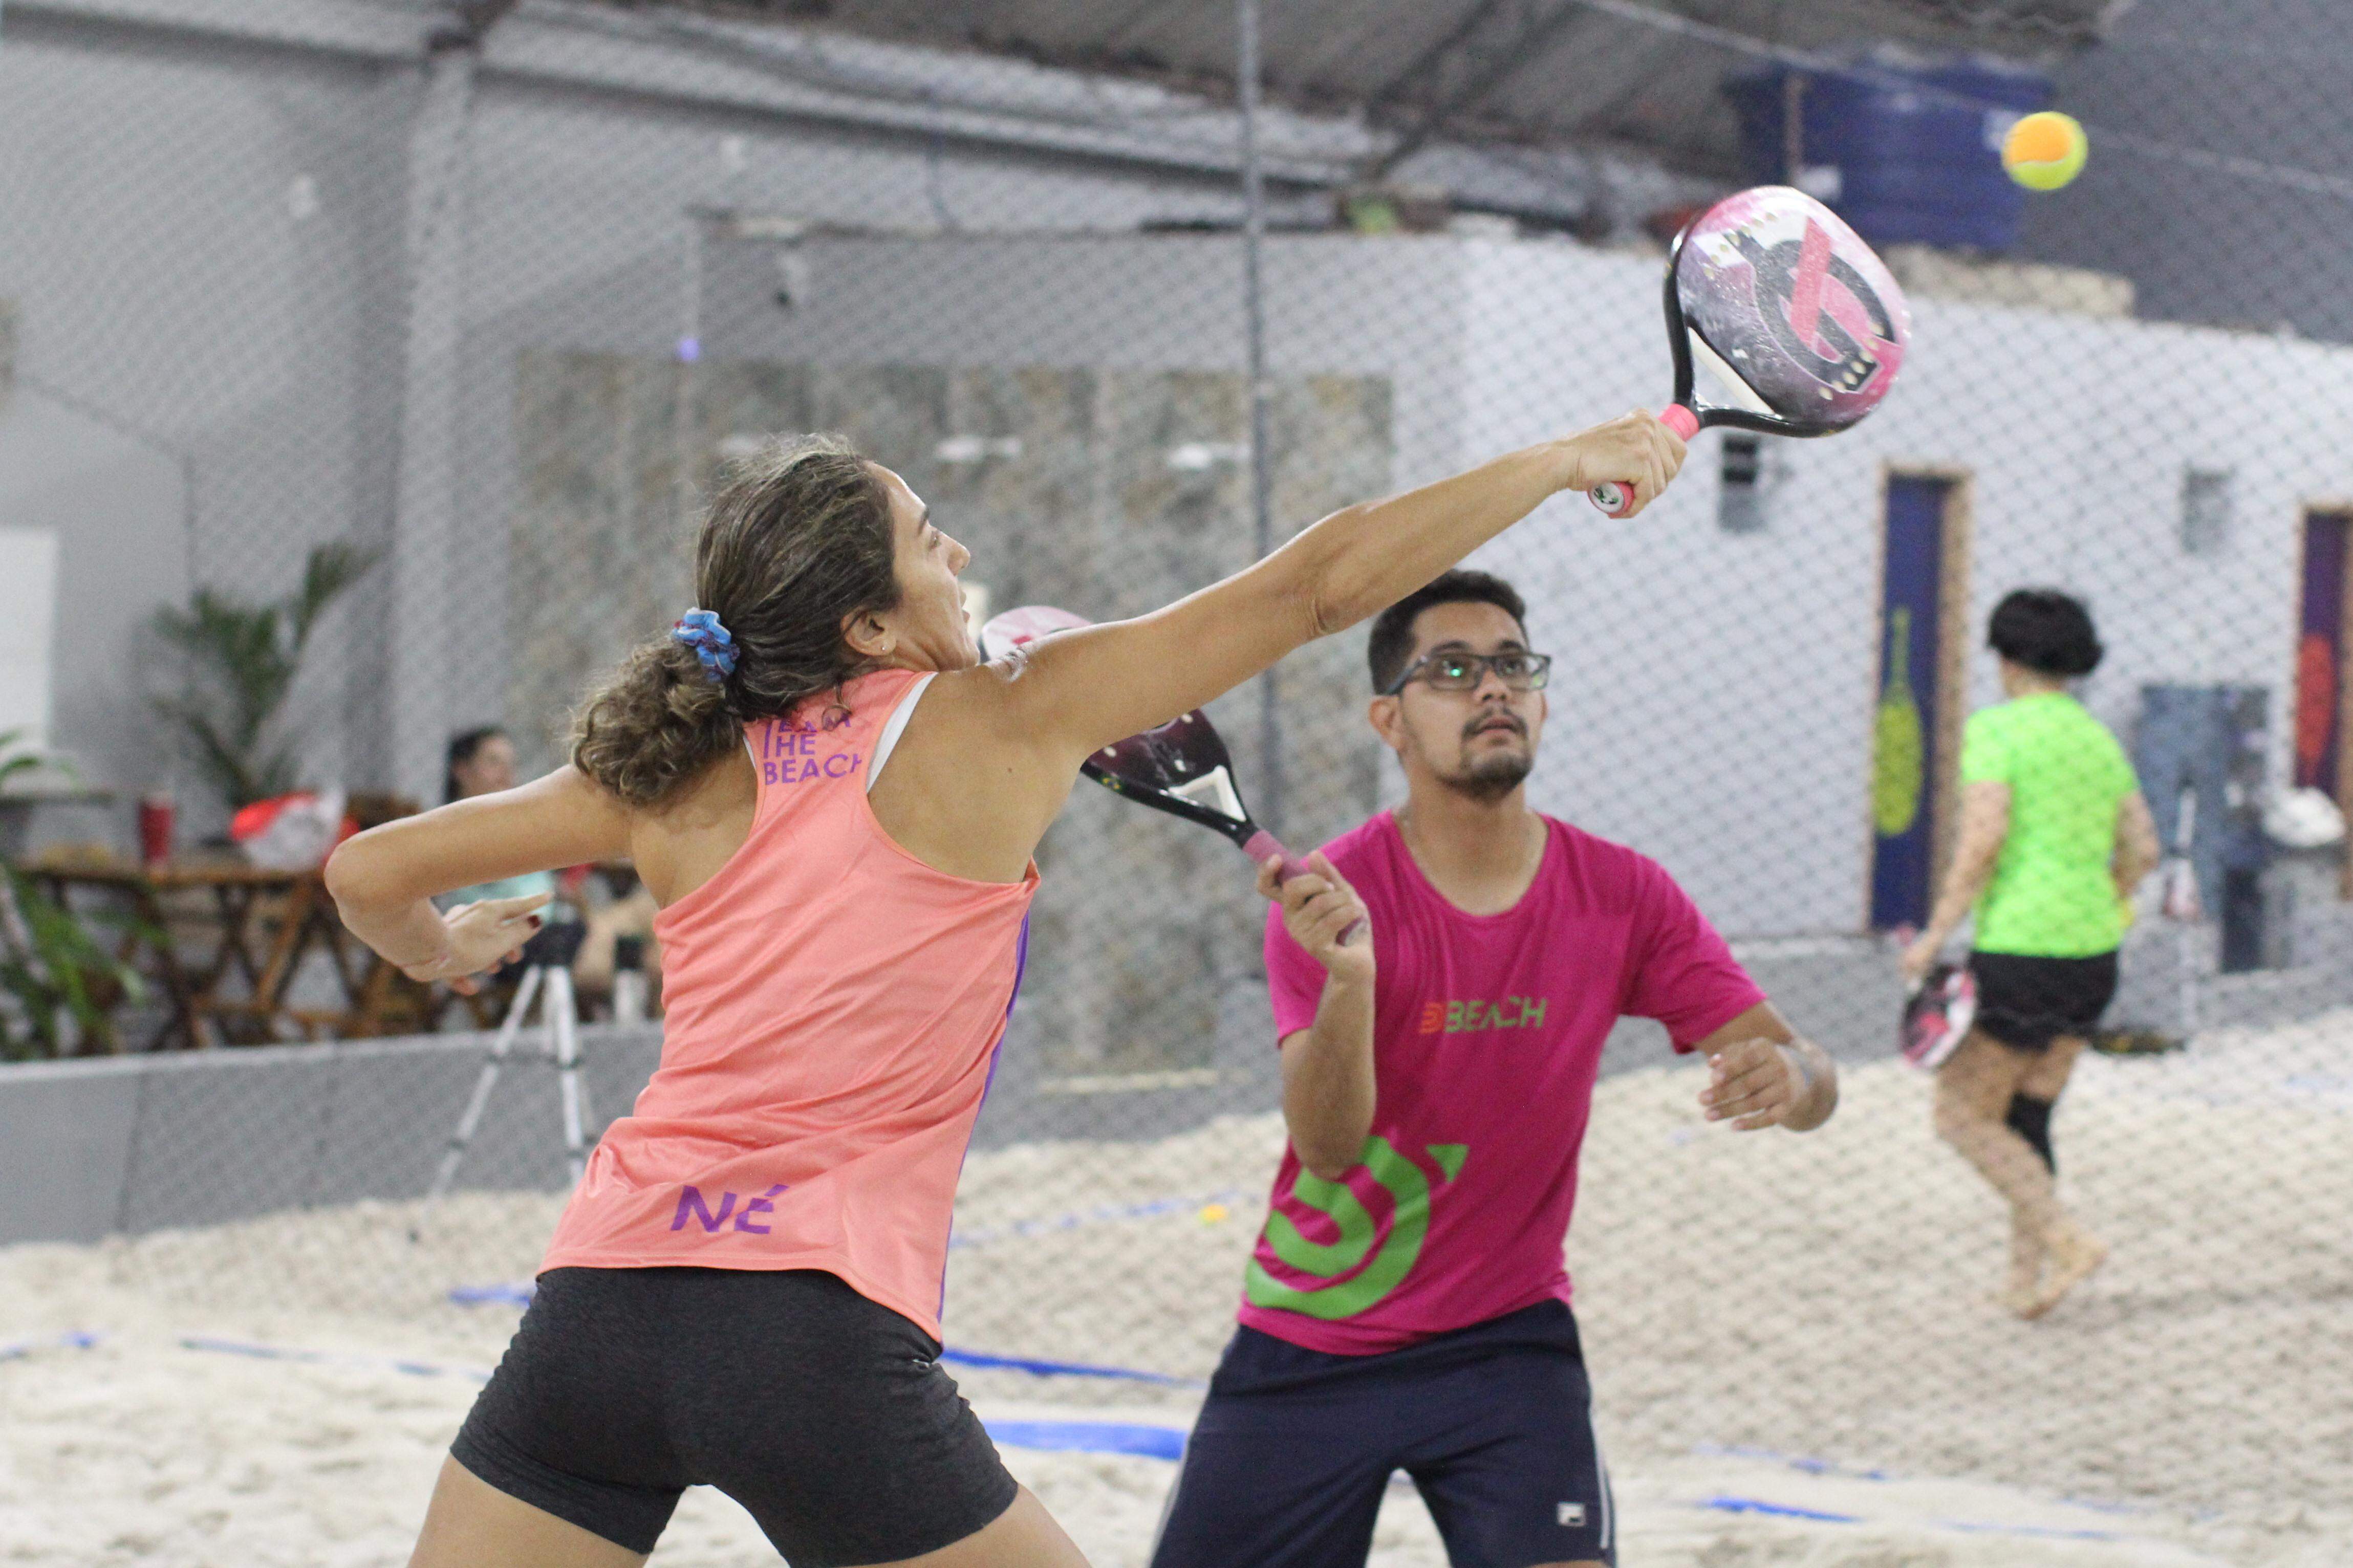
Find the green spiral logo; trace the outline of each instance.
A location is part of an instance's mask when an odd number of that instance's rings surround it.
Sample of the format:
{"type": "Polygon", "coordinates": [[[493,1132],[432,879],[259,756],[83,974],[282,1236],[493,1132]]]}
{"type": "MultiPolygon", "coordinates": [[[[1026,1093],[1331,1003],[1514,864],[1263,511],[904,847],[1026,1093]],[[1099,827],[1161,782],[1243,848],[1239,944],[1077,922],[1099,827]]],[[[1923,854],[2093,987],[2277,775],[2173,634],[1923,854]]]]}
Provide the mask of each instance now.
{"type": "MultiPolygon", "coordinates": [[[[1432,1188],[1422,1169],[1380,1135],[1367,1138],[1359,1160],[1389,1195],[1395,1207],[1388,1236],[1375,1247],[1377,1227],[1369,1211],[1345,1183],[1328,1181],[1303,1169],[1292,1187],[1293,1198],[1331,1219],[1339,1238],[1330,1245],[1310,1241],[1281,1210],[1271,1212],[1262,1237],[1277,1258],[1295,1272],[1330,1283],[1302,1289],[1279,1281],[1254,1256],[1246,1271],[1245,1295],[1255,1307],[1293,1310],[1327,1321],[1356,1316],[1388,1296],[1407,1277],[1417,1260],[1428,1231],[1432,1188]]],[[[1456,1178],[1467,1159],[1467,1144],[1432,1144],[1425,1147],[1447,1183],[1456,1178]]]]}

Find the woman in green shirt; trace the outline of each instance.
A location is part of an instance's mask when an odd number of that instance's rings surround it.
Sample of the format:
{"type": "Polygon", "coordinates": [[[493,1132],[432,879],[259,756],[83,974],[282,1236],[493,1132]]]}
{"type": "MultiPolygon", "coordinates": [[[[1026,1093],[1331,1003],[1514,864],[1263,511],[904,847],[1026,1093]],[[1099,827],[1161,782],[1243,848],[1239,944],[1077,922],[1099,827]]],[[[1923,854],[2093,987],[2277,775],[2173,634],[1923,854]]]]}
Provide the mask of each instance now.
{"type": "Polygon", "coordinates": [[[2023,1318],[2039,1318],[2101,1264],[2107,1249],[2059,1204],[2048,1129],[2051,1111],[2116,987],[2116,958],[2134,889],[2157,862],[2156,831],[2130,764],[2114,736],[2068,692],[2068,682],[2096,668],[2104,652],[2084,604],[2059,591],[2021,589],[2006,595],[1992,615],[1989,635],[2008,700],[1971,716],[1966,727],[1960,763],[1962,799],[1958,841],[1928,927],[1901,958],[1906,980],[1921,979],[1968,914],[1976,915],[1969,965],[1978,995],[1972,1031],[1938,1070],[1936,1128],[2010,1204],[2012,1220],[2011,1270],[1999,1300],[2023,1318]]]}

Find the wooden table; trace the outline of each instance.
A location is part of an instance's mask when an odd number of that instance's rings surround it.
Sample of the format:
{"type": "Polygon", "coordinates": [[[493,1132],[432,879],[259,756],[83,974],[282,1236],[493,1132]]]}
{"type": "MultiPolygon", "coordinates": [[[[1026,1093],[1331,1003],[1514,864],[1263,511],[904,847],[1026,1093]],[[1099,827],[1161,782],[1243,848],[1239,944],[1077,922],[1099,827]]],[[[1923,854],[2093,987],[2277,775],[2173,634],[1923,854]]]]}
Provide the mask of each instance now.
{"type": "MultiPolygon", "coordinates": [[[[316,868],[298,871],[265,868],[227,858],[179,858],[152,868],[119,857],[51,854],[21,862],[17,868],[61,906],[86,906],[92,897],[117,899],[128,908],[116,954],[152,984],[168,1013],[143,1049],[201,1048],[226,1043],[248,1044],[342,1032],[357,1010],[365,976],[316,868]],[[295,1009],[286,1002],[290,984],[305,956],[322,949],[332,958],[346,1006],[328,1009],[295,1009]],[[216,929],[209,952],[183,943],[174,927],[192,924],[185,904],[200,894],[205,910],[196,919],[216,929]]],[[[104,1036],[87,1046],[112,1052],[124,1048],[110,1007],[104,1036]]]]}

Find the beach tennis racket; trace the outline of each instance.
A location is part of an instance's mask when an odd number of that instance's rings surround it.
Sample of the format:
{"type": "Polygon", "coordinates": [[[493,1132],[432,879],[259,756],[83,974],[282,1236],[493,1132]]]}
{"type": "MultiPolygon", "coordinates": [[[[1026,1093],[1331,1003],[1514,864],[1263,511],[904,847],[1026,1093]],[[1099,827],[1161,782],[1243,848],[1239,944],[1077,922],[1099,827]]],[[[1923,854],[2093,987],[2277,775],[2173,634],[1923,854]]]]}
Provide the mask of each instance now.
{"type": "Polygon", "coordinates": [[[1973,976],[1966,967],[1940,963],[1933,967],[1908,996],[1902,1024],[1902,1052],[1907,1062],[1924,1070],[1936,1070],[1948,1058],[1971,1028],[1978,1004],[1973,976]]]}
{"type": "MultiPolygon", "coordinates": [[[[1817,437],[1847,429],[1878,407],[1896,381],[1910,342],[1910,316],[1901,289],[1880,258],[1843,221],[1815,199],[1788,186],[1766,186],[1741,192],[1714,205],[1685,226],[1670,248],[1663,288],[1664,311],[1674,372],[1674,401],[1658,418],[1685,441],[1710,426],[1727,426],[1785,437],[1817,437]],[[1729,401],[1719,405],[1695,396],[1695,366],[1704,364],[1729,401]]],[[[1632,505],[1631,485],[1608,480],[1589,491],[1595,504],[1612,516],[1625,516],[1632,505]]]]}
{"type": "MultiPolygon", "coordinates": [[[[1278,856],[1283,880],[1315,872],[1250,817],[1234,779],[1230,757],[1220,736],[1202,711],[1195,709],[1153,729],[1097,750],[1082,764],[1084,775],[1127,799],[1216,830],[1238,846],[1256,865],[1278,856]]],[[[1085,627],[1092,623],[1070,612],[1049,606],[1022,606],[992,617],[981,630],[983,658],[997,658],[1059,632],[1085,627]]],[[[1358,922],[1341,935],[1347,942],[1362,923],[1358,922]]]]}

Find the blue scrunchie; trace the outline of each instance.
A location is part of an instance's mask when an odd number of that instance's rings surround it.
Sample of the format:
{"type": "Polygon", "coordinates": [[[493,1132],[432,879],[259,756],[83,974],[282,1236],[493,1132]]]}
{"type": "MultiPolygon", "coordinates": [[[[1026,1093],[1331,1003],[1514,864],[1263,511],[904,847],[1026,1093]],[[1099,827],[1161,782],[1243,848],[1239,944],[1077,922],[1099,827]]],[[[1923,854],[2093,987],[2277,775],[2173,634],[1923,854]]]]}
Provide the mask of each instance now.
{"type": "Polygon", "coordinates": [[[673,626],[671,637],[693,649],[708,675],[714,679],[723,679],[735,669],[738,657],[732,637],[712,611],[692,607],[673,626]]]}

